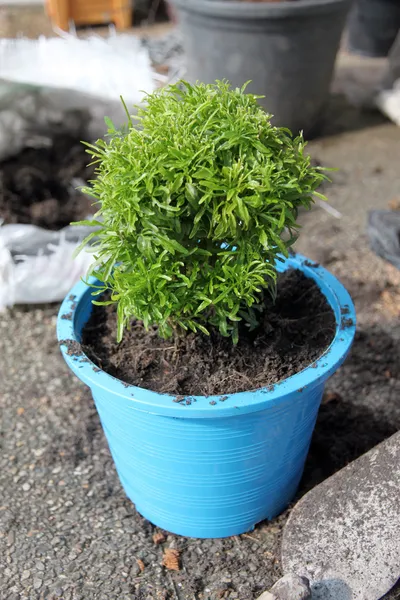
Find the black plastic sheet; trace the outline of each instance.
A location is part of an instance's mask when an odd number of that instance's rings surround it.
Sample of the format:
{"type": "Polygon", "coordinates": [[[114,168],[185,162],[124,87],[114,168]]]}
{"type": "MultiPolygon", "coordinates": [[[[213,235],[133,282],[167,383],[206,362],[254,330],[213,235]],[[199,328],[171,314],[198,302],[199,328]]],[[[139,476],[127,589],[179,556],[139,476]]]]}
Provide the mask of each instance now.
{"type": "Polygon", "coordinates": [[[369,238],[371,249],[380,257],[386,260],[399,269],[400,269],[400,211],[380,210],[374,210],[369,212],[368,219],[367,233],[369,238]]]}

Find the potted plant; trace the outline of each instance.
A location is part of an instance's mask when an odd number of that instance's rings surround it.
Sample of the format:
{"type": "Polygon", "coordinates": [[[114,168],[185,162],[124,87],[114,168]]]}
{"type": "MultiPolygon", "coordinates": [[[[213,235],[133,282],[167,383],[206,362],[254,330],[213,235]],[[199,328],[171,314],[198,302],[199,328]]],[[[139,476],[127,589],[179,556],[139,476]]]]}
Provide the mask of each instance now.
{"type": "Polygon", "coordinates": [[[351,0],[290,0],[273,2],[266,0],[257,1],[239,0],[171,0],[182,32],[187,65],[187,78],[193,82],[199,81],[211,83],[218,79],[226,78],[235,86],[240,86],[244,81],[252,80],[249,91],[266,96],[261,102],[266,110],[274,115],[275,124],[287,126],[295,132],[302,130],[307,134],[314,133],[320,125],[327,100],[336,56],[351,0]]]}
{"type": "Polygon", "coordinates": [[[99,175],[88,190],[100,205],[96,249],[97,268],[89,280],[75,286],[60,308],[57,333],[65,360],[73,372],[90,387],[122,485],[140,513],[155,524],[174,533],[197,537],[224,537],[248,531],[259,521],[277,515],[292,499],[299,484],[326,379],[340,366],[350,348],[355,326],[354,308],[346,289],[323,268],[287,251],[298,227],[296,219],[299,207],[309,207],[324,175],[304,152],[303,136],[293,137],[287,129],[274,127],[254,96],[223,83],[191,85],[183,82],[149,95],[146,110],[139,110],[139,126],[116,132],[110,123],[109,139],[90,147],[99,175]]]}

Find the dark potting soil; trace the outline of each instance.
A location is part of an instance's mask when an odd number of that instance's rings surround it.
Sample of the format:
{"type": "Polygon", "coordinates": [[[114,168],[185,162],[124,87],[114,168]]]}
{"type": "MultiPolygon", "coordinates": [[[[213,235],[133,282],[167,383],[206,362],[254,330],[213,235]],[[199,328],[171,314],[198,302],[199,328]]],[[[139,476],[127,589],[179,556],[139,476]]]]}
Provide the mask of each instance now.
{"type": "Polygon", "coordinates": [[[125,382],[159,392],[180,395],[205,395],[224,394],[254,389],[271,385],[302,370],[320,357],[332,341],[335,330],[335,320],[333,312],[315,282],[298,270],[290,270],[278,276],[277,301],[268,300],[259,331],[251,332],[243,326],[241,330],[238,345],[234,346],[229,338],[224,338],[216,331],[212,331],[210,336],[190,334],[176,345],[170,340],[160,340],[156,327],[147,332],[141,322],[133,321],[120,344],[116,343],[117,318],[115,305],[103,306],[94,306],[91,317],[82,333],[82,346],[84,351],[93,362],[110,374],[125,382]]]}
{"type": "Polygon", "coordinates": [[[25,147],[19,154],[0,163],[0,219],[7,223],[17,223],[32,224],[52,230],[57,230],[69,225],[71,221],[81,220],[96,210],[92,207],[93,200],[84,195],[75,188],[93,177],[93,168],[87,168],[89,158],[84,146],[78,139],[65,135],[56,135],[48,147],[38,148],[25,147]]]}

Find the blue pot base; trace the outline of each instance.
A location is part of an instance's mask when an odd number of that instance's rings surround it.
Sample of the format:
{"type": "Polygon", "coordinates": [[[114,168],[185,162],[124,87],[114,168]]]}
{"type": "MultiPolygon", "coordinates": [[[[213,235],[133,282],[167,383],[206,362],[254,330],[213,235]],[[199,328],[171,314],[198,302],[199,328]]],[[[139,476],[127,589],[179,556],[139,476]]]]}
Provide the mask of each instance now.
{"type": "Polygon", "coordinates": [[[139,513],[155,525],[176,534],[198,538],[220,538],[245,533],[261,521],[275,517],[286,508],[295,495],[304,467],[326,380],[344,360],[350,348],[355,332],[355,315],[352,301],[343,286],[327,271],[302,257],[296,256],[279,265],[280,271],[290,267],[298,268],[316,281],[334,311],[337,327],[333,343],[314,364],[274,386],[220,397],[189,397],[187,402],[174,402],[175,397],[128,385],[99,370],[83,353],[71,357],[63,343],[64,339],[79,342],[82,329],[92,311],[91,290],[83,282],[75,286],[61,307],[58,322],[58,335],[65,360],[73,372],[90,387],[119,477],[127,495],[136,506],[139,513]]]}

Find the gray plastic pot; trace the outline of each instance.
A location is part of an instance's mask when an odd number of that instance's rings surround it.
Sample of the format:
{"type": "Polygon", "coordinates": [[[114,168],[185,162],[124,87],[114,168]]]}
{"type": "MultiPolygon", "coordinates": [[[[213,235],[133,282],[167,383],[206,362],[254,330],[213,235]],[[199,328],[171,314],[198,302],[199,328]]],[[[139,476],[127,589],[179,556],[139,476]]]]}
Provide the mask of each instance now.
{"type": "Polygon", "coordinates": [[[187,57],[187,80],[211,83],[218,79],[228,79],[233,86],[242,86],[246,81],[251,80],[248,91],[266,96],[259,101],[274,117],[274,124],[287,126],[295,132],[301,129],[308,133],[314,130],[320,118],[327,100],[336,56],[351,0],[304,0],[277,2],[249,2],[225,0],[171,0],[177,10],[187,57]]]}
{"type": "Polygon", "coordinates": [[[349,23],[349,48],[352,52],[369,57],[386,57],[392,46],[400,29],[400,4],[399,0],[358,0],[350,14],[349,23]]]}

